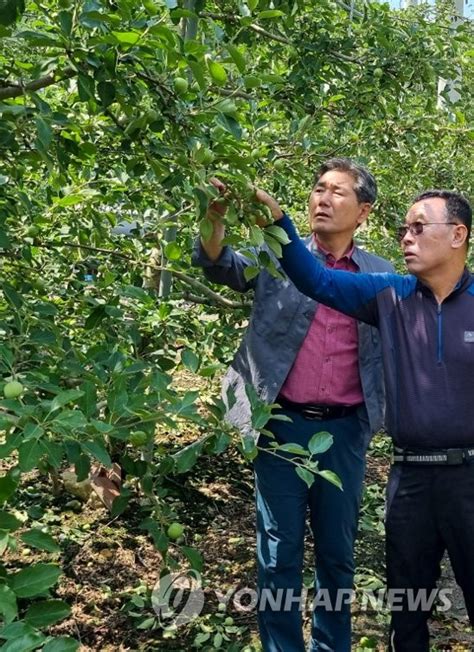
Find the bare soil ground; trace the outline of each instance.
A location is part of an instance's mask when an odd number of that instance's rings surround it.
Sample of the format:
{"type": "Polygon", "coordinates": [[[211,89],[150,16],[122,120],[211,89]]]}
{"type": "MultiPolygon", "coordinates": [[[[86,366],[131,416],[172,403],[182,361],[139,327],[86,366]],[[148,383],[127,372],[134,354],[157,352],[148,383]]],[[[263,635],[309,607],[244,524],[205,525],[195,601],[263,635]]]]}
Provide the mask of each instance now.
{"type": "MultiPolygon", "coordinates": [[[[217,632],[226,633],[232,643],[223,640],[218,647],[205,647],[200,649],[259,650],[255,612],[242,610],[246,597],[236,601],[230,598],[226,614],[219,614],[217,592],[224,594],[255,587],[255,553],[253,481],[251,468],[236,451],[230,450],[220,456],[201,459],[189,474],[175,478],[170,484],[171,496],[186,528],[184,543],[200,550],[205,561],[205,603],[201,619],[167,634],[153,627],[154,614],[150,607],[149,590],[157,581],[163,560],[143,531],[138,529],[137,510],[132,507],[113,523],[101,504],[89,503],[76,511],[67,507],[70,496],[53,497],[43,477],[31,475],[20,493],[17,508],[49,526],[61,544],[64,573],[55,594],[72,604],[72,616],[51,629],[51,633],[72,635],[81,641],[81,652],[115,652],[137,650],[183,651],[197,649],[193,645],[198,635],[210,629],[212,642],[217,632]],[[224,617],[235,621],[227,629],[222,625],[224,617]]],[[[383,536],[380,521],[383,491],[388,465],[386,456],[374,454],[368,460],[366,495],[362,512],[361,529],[357,545],[358,583],[363,587],[376,586],[384,577],[383,536]]],[[[437,614],[432,624],[433,649],[454,652],[474,651],[474,634],[469,630],[461,595],[455,584],[452,572],[446,562],[442,585],[455,590],[452,610],[437,614]]],[[[388,613],[360,607],[356,600],[354,607],[354,650],[364,635],[373,643],[372,649],[386,650],[388,613]]],[[[8,555],[7,565],[13,569],[35,561],[51,559],[50,554],[19,548],[18,553],[8,555]]],[[[309,582],[312,575],[311,535],[308,529],[305,577],[309,582]]],[[[309,617],[306,613],[305,626],[308,631],[309,617]]]]}

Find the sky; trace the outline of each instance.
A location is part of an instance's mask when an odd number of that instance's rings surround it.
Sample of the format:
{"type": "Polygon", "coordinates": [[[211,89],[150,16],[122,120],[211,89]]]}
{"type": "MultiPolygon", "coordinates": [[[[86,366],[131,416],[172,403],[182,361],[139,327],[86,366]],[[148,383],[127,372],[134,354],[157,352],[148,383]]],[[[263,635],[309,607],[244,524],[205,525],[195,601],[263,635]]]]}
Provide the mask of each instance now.
{"type": "MultiPolygon", "coordinates": [[[[474,18],[474,0],[465,0],[464,16],[474,18]]],[[[390,5],[394,8],[400,8],[401,4],[402,4],[402,0],[389,0],[390,5]]],[[[434,4],[434,0],[427,0],[429,4],[434,4]]]]}

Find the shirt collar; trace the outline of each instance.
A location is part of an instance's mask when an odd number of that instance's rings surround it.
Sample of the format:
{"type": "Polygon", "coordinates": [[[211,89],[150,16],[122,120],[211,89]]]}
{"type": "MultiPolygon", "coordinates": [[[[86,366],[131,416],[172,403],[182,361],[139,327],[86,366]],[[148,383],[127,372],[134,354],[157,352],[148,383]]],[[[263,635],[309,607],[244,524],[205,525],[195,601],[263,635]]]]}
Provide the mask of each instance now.
{"type": "MultiPolygon", "coordinates": [[[[317,237],[317,234],[313,234],[312,241],[313,246],[326,257],[330,257],[334,259],[334,255],[326,249],[322,244],[317,237]]],[[[346,258],[347,260],[351,260],[354,252],[355,246],[353,239],[345,253],[341,256],[340,260],[346,258]]]]}

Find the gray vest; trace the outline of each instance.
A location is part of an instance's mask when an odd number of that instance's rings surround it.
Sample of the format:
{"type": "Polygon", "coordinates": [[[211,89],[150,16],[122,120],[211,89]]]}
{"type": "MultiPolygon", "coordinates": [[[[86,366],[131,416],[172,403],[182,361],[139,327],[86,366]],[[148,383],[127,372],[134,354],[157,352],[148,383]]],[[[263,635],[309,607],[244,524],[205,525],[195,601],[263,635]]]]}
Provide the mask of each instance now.
{"type": "MultiPolygon", "coordinates": [[[[258,276],[250,281],[245,281],[244,270],[251,262],[244,256],[226,246],[217,262],[208,260],[198,238],[192,258],[193,264],[203,268],[205,276],[212,282],[226,285],[240,292],[255,289],[254,301],[248,327],[236,354],[224,378],[222,390],[224,402],[228,405],[228,390],[235,400],[227,411],[227,420],[239,429],[244,436],[258,437],[258,432],[252,427],[250,405],[245,388],[246,384],[252,385],[261,399],[268,404],[273,403],[286,379],[318,308],[318,303],[300,293],[288,278],[281,280],[272,276],[264,269],[258,276]]],[[[385,402],[381,351],[378,330],[358,321],[359,351],[359,369],[365,404],[359,411],[358,416],[368,441],[371,433],[378,431],[383,425],[385,402]]],[[[353,257],[361,272],[393,272],[392,264],[355,246],[353,257]]],[[[315,250],[315,254],[324,262],[324,256],[315,250]]],[[[311,248],[312,238],[306,240],[307,246],[311,248]]],[[[274,263],[280,268],[277,258],[274,263]]]]}

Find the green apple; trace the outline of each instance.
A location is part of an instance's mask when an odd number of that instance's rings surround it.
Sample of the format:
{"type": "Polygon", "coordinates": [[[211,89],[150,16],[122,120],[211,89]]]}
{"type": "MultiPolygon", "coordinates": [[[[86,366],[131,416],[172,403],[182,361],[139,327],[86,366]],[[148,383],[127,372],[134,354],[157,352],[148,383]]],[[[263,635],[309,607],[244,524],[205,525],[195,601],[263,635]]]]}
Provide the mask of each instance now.
{"type": "Polygon", "coordinates": [[[174,522],[168,527],[167,534],[170,539],[177,540],[183,533],[185,529],[183,525],[177,522],[174,522]]]}
{"type": "Polygon", "coordinates": [[[148,440],[148,436],[146,432],[142,431],[135,431],[130,434],[129,438],[129,442],[133,447],[138,448],[144,446],[148,440]]]}
{"type": "Polygon", "coordinates": [[[183,95],[187,93],[189,86],[189,85],[188,81],[184,78],[180,77],[176,77],[173,83],[175,92],[179,95],[183,95]]]}
{"type": "Polygon", "coordinates": [[[22,394],[24,390],[24,386],[18,381],[11,381],[6,383],[3,389],[4,394],[5,398],[10,399],[18,398],[22,394]]]}
{"type": "Polygon", "coordinates": [[[201,159],[203,159],[201,161],[203,165],[208,165],[213,162],[215,157],[213,153],[209,148],[205,148],[202,155],[201,159]]]}
{"type": "Polygon", "coordinates": [[[367,649],[373,649],[376,647],[376,643],[373,638],[367,637],[368,636],[364,636],[360,639],[359,643],[359,647],[367,649]]]}

